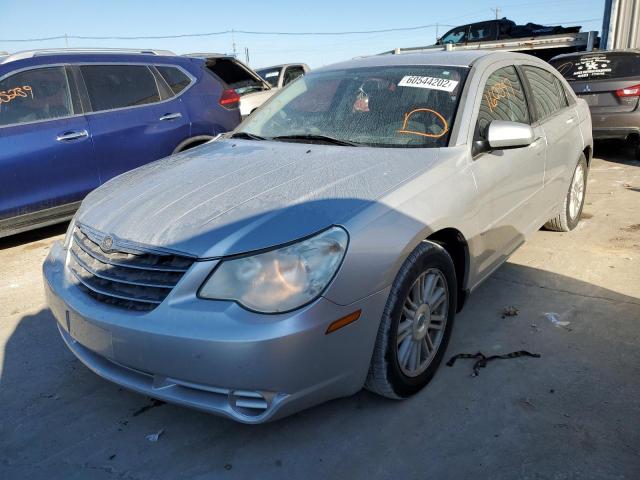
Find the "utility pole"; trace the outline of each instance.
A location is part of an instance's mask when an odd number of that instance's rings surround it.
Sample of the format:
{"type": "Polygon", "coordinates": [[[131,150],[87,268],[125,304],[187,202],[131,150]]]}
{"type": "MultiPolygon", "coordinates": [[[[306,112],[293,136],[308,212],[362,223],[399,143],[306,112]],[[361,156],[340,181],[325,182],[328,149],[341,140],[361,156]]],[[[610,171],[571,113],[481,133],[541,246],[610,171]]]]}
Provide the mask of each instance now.
{"type": "Polygon", "coordinates": [[[68,34],[66,33],[64,34],[65,42],[65,47],[67,48],[69,47],[68,40],[68,34]]]}
{"type": "Polygon", "coordinates": [[[234,31],[235,30],[231,29],[232,46],[233,56],[236,57],[237,57],[236,47],[234,31]]]}
{"type": "Polygon", "coordinates": [[[248,65],[250,61],[249,52],[249,51],[248,47],[245,47],[245,63],[248,65]]]}
{"type": "Polygon", "coordinates": [[[497,21],[500,17],[501,9],[500,7],[495,7],[497,8],[491,8],[491,10],[495,12],[495,18],[497,21]]]}

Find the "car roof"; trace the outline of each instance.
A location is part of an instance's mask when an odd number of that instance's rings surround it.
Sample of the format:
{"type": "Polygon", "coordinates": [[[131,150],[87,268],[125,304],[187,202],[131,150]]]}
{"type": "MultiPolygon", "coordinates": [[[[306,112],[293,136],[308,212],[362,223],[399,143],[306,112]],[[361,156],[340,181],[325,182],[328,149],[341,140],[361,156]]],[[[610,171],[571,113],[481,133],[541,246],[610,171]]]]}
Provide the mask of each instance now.
{"type": "Polygon", "coordinates": [[[56,56],[73,56],[73,57],[90,55],[101,56],[134,56],[175,57],[176,55],[172,52],[167,50],[147,49],[128,49],[106,48],[61,48],[59,49],[44,49],[20,51],[4,56],[0,56],[0,64],[5,64],[16,61],[56,56]]]}
{"type": "Polygon", "coordinates": [[[408,66],[412,65],[464,67],[471,67],[477,60],[489,57],[496,60],[530,60],[535,61],[535,58],[528,55],[513,52],[480,50],[450,51],[438,50],[436,51],[426,51],[413,53],[393,54],[385,54],[358,58],[315,69],[314,72],[354,68],[384,66],[408,66]]]}

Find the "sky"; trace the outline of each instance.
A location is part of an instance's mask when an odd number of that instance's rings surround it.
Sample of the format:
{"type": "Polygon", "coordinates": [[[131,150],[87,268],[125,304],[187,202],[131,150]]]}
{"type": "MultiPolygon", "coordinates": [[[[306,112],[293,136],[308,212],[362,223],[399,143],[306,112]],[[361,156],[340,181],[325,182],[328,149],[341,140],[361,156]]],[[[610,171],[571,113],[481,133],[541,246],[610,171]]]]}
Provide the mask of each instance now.
{"type": "Polygon", "coordinates": [[[313,68],[364,55],[374,54],[400,47],[428,45],[453,26],[495,18],[495,9],[500,8],[500,14],[519,23],[582,25],[584,31],[601,30],[604,0],[503,0],[461,0],[435,1],[391,0],[349,1],[345,0],[295,1],[261,1],[245,0],[241,2],[207,0],[155,1],[95,0],[22,0],[18,7],[7,0],[0,0],[0,5],[5,4],[4,14],[0,15],[0,51],[12,52],[39,48],[84,47],[145,48],[167,49],[179,54],[193,52],[236,52],[241,60],[245,61],[245,47],[249,52],[249,65],[256,68],[282,63],[305,62],[313,68]],[[168,39],[84,40],[71,38],[54,40],[13,42],[7,41],[57,36],[157,36],[228,31],[237,32],[191,38],[168,39]],[[433,26],[407,31],[338,35],[332,33],[428,26],[433,26]],[[260,35],[240,33],[236,30],[259,32],[302,32],[331,33],[327,35],[260,35]]]}

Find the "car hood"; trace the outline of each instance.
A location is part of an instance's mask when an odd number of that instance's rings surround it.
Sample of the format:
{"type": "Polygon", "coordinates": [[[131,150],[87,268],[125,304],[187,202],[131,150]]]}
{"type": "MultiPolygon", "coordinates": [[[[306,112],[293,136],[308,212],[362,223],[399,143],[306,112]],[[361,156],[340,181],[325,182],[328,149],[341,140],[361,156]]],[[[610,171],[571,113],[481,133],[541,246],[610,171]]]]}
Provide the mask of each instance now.
{"type": "Polygon", "coordinates": [[[165,248],[203,258],[217,257],[257,250],[289,242],[312,234],[334,224],[341,224],[404,182],[434,165],[438,156],[438,149],[399,149],[339,146],[261,141],[221,139],[180,154],[165,158],[116,177],[91,193],[84,201],[76,218],[77,222],[114,237],[143,245],[165,248]]]}

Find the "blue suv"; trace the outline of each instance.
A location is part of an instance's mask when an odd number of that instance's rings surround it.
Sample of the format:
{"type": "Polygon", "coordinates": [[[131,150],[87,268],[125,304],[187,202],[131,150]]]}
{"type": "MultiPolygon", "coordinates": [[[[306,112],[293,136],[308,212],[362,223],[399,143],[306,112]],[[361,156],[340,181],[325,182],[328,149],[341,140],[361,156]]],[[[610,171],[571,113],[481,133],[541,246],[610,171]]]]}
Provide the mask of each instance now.
{"type": "Polygon", "coordinates": [[[216,135],[233,129],[240,122],[239,95],[208,68],[204,59],[183,57],[164,51],[79,50],[44,50],[18,53],[0,58],[0,237],[65,220],[71,217],[85,195],[114,176],[155,160],[208,141],[216,135]]]}

